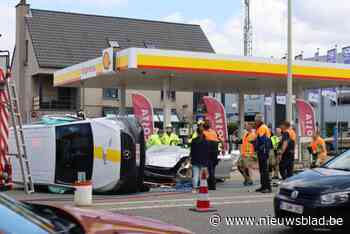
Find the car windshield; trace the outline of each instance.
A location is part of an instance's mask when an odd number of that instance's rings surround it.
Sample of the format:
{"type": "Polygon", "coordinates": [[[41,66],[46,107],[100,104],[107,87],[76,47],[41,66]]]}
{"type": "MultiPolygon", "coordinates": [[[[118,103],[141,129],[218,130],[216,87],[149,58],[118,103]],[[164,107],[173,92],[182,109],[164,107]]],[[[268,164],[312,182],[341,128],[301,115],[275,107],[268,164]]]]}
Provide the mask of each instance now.
{"type": "Polygon", "coordinates": [[[19,202],[7,196],[0,193],[0,205],[5,207],[17,214],[21,216],[32,223],[35,224],[41,228],[49,233],[55,232],[54,231],[54,225],[48,220],[34,213],[29,205],[19,202]]]}
{"type": "Polygon", "coordinates": [[[350,150],[349,150],[330,161],[324,165],[324,168],[334,169],[339,170],[350,171],[350,150]]]}

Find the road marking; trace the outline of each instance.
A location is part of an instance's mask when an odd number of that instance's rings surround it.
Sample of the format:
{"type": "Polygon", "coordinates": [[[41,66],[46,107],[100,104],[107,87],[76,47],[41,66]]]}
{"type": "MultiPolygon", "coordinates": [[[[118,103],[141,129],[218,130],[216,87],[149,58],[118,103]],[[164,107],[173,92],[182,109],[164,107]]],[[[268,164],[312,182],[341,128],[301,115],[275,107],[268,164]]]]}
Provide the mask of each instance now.
{"type": "MultiPolygon", "coordinates": [[[[186,207],[193,207],[194,205],[193,203],[189,204],[188,203],[187,204],[183,204],[163,205],[147,206],[131,207],[127,207],[115,208],[107,209],[107,211],[120,211],[131,210],[150,209],[156,209],[167,208],[186,207]]],[[[261,200],[253,200],[237,201],[211,202],[211,205],[215,205],[217,206],[224,205],[243,204],[249,204],[266,203],[271,202],[271,199],[263,199],[261,200]]]]}
{"type": "MultiPolygon", "coordinates": [[[[148,200],[138,201],[118,202],[110,202],[102,203],[104,202],[98,203],[94,203],[93,206],[100,206],[119,205],[130,205],[135,204],[154,203],[163,203],[178,202],[195,201],[196,199],[196,197],[192,198],[176,199],[172,199],[162,200],[164,199],[158,200],[148,200]]],[[[212,197],[209,199],[214,200],[242,199],[254,199],[269,198],[273,198],[273,195],[249,195],[245,196],[236,196],[216,197],[212,197]]]]}

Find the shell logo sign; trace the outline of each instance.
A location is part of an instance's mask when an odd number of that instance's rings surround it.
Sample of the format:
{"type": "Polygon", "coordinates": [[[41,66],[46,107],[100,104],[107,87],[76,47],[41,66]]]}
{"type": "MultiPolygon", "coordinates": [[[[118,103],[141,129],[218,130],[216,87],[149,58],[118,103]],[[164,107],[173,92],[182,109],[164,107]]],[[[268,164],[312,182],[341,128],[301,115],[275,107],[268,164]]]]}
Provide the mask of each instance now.
{"type": "Polygon", "coordinates": [[[113,48],[108,48],[104,50],[103,49],[102,57],[103,73],[107,73],[115,71],[114,70],[114,63],[115,59],[114,56],[114,52],[113,48]]]}
{"type": "Polygon", "coordinates": [[[103,57],[102,60],[103,66],[105,70],[109,70],[111,65],[111,63],[109,51],[105,50],[107,51],[104,51],[103,57]]]}

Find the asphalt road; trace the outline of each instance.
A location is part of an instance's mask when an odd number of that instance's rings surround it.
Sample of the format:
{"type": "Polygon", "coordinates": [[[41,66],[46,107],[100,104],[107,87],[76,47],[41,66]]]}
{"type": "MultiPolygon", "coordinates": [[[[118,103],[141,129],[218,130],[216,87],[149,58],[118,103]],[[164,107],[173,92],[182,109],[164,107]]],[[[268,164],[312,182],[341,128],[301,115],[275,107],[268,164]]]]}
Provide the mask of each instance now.
{"type": "MultiPolygon", "coordinates": [[[[191,211],[190,208],[193,208],[197,197],[190,192],[171,192],[160,189],[153,189],[151,192],[131,195],[121,195],[117,196],[109,195],[94,195],[94,199],[93,206],[87,208],[91,209],[102,210],[136,216],[141,216],[159,220],[186,228],[196,233],[202,234],[209,233],[242,233],[246,234],[257,233],[275,233],[286,234],[299,233],[294,230],[283,226],[259,225],[251,225],[247,224],[235,225],[227,225],[225,221],[225,217],[255,217],[257,218],[273,216],[273,198],[274,194],[261,194],[254,191],[256,186],[248,187],[243,187],[240,180],[236,179],[223,183],[218,184],[216,191],[210,191],[210,198],[212,206],[217,211],[210,213],[199,213],[191,211]],[[216,222],[215,226],[210,224],[210,220],[216,222]]],[[[66,205],[73,205],[73,195],[44,194],[36,193],[29,196],[24,195],[22,191],[12,191],[7,193],[20,200],[34,201],[48,204],[52,203],[66,205]]]]}
{"type": "Polygon", "coordinates": [[[231,181],[223,184],[219,184],[217,191],[211,192],[210,195],[212,207],[217,211],[210,213],[199,213],[191,211],[190,208],[193,208],[196,200],[196,195],[189,193],[162,196],[162,194],[140,200],[110,202],[105,204],[101,203],[95,208],[131,215],[144,216],[180,226],[188,229],[196,233],[275,233],[294,233],[289,228],[283,227],[259,226],[251,226],[247,225],[231,226],[225,225],[224,216],[249,217],[262,217],[273,216],[273,211],[272,204],[273,194],[266,195],[254,192],[255,187],[247,188],[243,188],[238,181],[231,181]],[[222,222],[216,226],[211,225],[209,219],[214,219],[220,215],[222,222]]]}

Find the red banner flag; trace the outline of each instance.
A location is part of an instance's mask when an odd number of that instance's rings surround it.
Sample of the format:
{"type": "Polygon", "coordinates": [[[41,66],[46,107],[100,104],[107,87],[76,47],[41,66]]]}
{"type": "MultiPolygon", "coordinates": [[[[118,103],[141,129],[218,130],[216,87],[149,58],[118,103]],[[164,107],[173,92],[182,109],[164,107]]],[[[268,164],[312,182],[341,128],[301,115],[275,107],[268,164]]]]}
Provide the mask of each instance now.
{"type": "Polygon", "coordinates": [[[147,140],[153,133],[154,128],[153,115],[153,109],[152,105],[148,99],[144,96],[143,95],[134,93],[132,95],[133,111],[135,116],[138,120],[142,126],[144,130],[145,139],[147,140]]]}
{"type": "Polygon", "coordinates": [[[204,103],[206,106],[207,113],[207,117],[209,120],[213,129],[216,131],[223,141],[224,143],[224,150],[227,151],[228,149],[228,143],[227,145],[228,139],[228,134],[226,116],[225,109],[223,105],[216,99],[208,96],[204,96],[203,99],[204,103]]]}
{"type": "Polygon", "coordinates": [[[316,125],[315,114],[313,108],[310,103],[306,102],[306,101],[301,99],[297,99],[296,101],[296,105],[297,109],[299,122],[301,131],[301,136],[304,137],[310,137],[315,133],[316,129],[316,125]]]}
{"type": "MultiPolygon", "coordinates": [[[[6,162],[7,162],[8,145],[9,129],[9,124],[8,122],[9,118],[9,114],[7,109],[6,104],[8,100],[7,92],[4,90],[0,90],[0,172],[4,171],[6,162]]],[[[5,80],[5,74],[1,68],[0,69],[0,82],[5,80]]],[[[0,178],[0,188],[2,183],[0,178]]]]}

